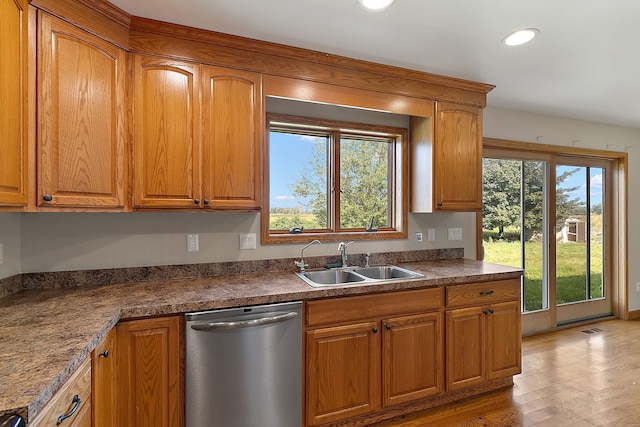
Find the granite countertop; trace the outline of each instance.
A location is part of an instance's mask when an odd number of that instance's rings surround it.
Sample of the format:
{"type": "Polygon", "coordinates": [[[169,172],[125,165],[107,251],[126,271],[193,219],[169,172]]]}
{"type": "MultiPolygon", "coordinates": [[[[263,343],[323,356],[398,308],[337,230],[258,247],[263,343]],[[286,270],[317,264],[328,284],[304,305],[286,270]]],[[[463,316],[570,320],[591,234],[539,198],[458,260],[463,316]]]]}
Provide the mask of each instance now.
{"type": "Polygon", "coordinates": [[[0,415],[14,413],[30,419],[46,404],[107,333],[120,320],[142,317],[178,314],[192,311],[349,295],[451,284],[514,278],[522,274],[519,269],[461,258],[455,259],[404,263],[400,266],[425,274],[423,278],[407,280],[386,281],[365,285],[333,286],[318,288],[309,286],[292,272],[286,271],[166,280],[152,280],[135,283],[112,284],[97,286],[79,286],[54,289],[25,290],[0,299],[0,396],[0,415]]]}

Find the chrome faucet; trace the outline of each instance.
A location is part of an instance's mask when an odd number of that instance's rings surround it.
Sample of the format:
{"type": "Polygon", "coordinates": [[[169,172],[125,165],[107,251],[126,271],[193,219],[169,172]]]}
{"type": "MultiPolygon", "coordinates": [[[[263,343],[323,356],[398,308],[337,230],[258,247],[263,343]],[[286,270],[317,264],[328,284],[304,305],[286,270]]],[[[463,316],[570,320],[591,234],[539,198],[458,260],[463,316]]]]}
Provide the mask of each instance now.
{"type": "Polygon", "coordinates": [[[346,243],[344,242],[340,242],[337,250],[341,252],[342,266],[343,268],[348,266],[347,253],[346,249],[348,245],[349,245],[355,241],[350,241],[346,243]]]}
{"type": "Polygon", "coordinates": [[[295,266],[299,267],[301,271],[301,272],[305,272],[305,268],[309,266],[304,262],[304,250],[308,247],[315,244],[320,244],[322,243],[318,240],[313,240],[302,248],[301,251],[301,260],[299,261],[294,261],[295,266]]]}

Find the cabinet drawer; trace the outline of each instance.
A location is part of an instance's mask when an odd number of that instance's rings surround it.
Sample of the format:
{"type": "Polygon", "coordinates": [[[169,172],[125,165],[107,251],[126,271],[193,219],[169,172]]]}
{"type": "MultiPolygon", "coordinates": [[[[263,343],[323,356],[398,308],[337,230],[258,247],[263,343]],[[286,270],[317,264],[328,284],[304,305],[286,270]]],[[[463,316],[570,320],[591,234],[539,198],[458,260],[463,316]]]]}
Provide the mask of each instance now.
{"type": "Polygon", "coordinates": [[[516,300],[520,298],[520,279],[514,279],[512,280],[496,281],[483,283],[447,286],[446,291],[446,304],[447,308],[458,307],[472,305],[479,305],[508,300],[516,300]]]}
{"type": "Polygon", "coordinates": [[[401,291],[378,294],[356,296],[310,301],[306,303],[306,324],[310,327],[332,323],[337,323],[403,314],[419,313],[437,310],[442,306],[443,292],[442,288],[429,288],[413,290],[401,291]]]}
{"type": "Polygon", "coordinates": [[[74,396],[78,395],[80,401],[73,415],[65,419],[59,425],[63,427],[67,426],[82,425],[82,423],[76,424],[81,416],[85,417],[89,414],[88,418],[90,421],[90,413],[91,397],[91,361],[88,357],[62,387],[52,398],[37,416],[34,420],[29,423],[29,427],[43,427],[56,426],[61,415],[70,413],[76,405],[74,401],[74,396]]]}

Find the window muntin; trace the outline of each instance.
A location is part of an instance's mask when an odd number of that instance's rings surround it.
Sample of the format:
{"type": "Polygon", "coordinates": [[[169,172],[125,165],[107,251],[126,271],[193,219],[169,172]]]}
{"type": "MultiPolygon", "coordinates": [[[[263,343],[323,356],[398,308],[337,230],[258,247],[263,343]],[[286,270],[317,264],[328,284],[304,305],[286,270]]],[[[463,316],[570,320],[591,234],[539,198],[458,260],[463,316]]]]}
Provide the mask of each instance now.
{"type": "Polygon", "coordinates": [[[269,143],[269,184],[267,188],[263,224],[269,233],[263,233],[263,242],[274,243],[278,241],[307,241],[310,233],[322,240],[337,240],[331,235],[342,234],[339,238],[368,239],[406,238],[406,215],[403,205],[404,196],[402,186],[406,163],[406,130],[401,128],[272,114],[267,115],[269,143]]]}

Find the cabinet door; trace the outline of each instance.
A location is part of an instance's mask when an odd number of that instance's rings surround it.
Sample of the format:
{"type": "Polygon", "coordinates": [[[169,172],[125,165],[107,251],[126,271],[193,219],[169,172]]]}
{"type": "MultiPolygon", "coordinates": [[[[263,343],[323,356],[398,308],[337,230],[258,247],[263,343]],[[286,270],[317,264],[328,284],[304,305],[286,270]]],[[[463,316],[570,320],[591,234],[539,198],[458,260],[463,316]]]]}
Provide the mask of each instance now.
{"type": "Polygon", "coordinates": [[[485,318],[484,309],[480,307],[464,308],[446,312],[446,386],[447,392],[483,383],[486,377],[485,368],[485,318]]]}
{"type": "Polygon", "coordinates": [[[134,203],[135,207],[160,208],[192,208],[200,206],[200,136],[199,65],[146,56],[135,56],[134,108],[134,203]]]}
{"type": "Polygon", "coordinates": [[[2,46],[0,58],[0,116],[0,206],[25,206],[27,202],[28,164],[27,131],[28,127],[27,88],[28,10],[28,0],[0,0],[0,38],[2,46]]]}
{"type": "Polygon", "coordinates": [[[111,427],[117,425],[117,407],[116,402],[117,391],[116,387],[117,383],[116,360],[117,355],[116,340],[116,328],[113,328],[98,345],[93,351],[91,356],[92,366],[92,390],[94,427],[111,427]]]}
{"type": "Polygon", "coordinates": [[[38,186],[37,205],[42,206],[61,206],[99,208],[124,207],[125,129],[125,53],[122,49],[43,12],[39,12],[38,75],[38,186]]]}
{"type": "Polygon", "coordinates": [[[503,303],[491,305],[489,309],[490,314],[486,317],[487,325],[487,379],[501,378],[514,375],[521,372],[521,314],[520,301],[512,301],[503,303]]]}
{"type": "Polygon", "coordinates": [[[321,425],[372,412],[379,407],[380,388],[379,384],[380,370],[380,344],[377,321],[312,330],[306,332],[306,373],[307,425],[321,425]]]}
{"type": "Polygon", "coordinates": [[[382,386],[384,406],[394,405],[438,394],[443,391],[443,343],[441,313],[430,313],[421,315],[399,317],[382,321],[383,345],[382,362],[383,381],[382,386]]]}
{"type": "Polygon", "coordinates": [[[436,210],[453,210],[468,211],[481,209],[482,150],[481,110],[473,107],[438,102],[436,108],[436,119],[434,153],[434,202],[436,210]]]}
{"type": "Polygon", "coordinates": [[[204,198],[207,208],[256,209],[260,207],[260,185],[262,161],[263,109],[260,74],[216,67],[203,67],[203,160],[204,198]]]}
{"type": "Polygon", "coordinates": [[[184,425],[184,395],[183,376],[184,362],[183,324],[181,316],[147,319],[121,322],[117,327],[118,367],[118,414],[121,426],[158,427],[180,427],[184,425]]]}

